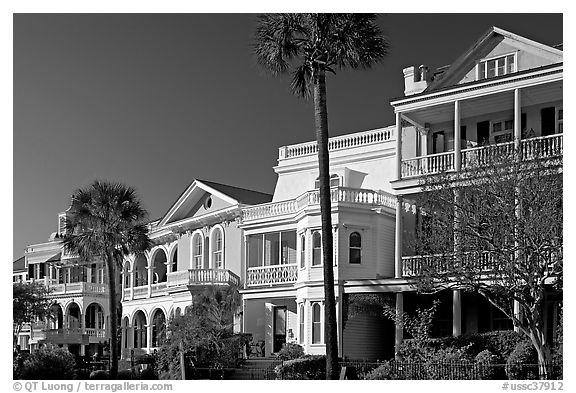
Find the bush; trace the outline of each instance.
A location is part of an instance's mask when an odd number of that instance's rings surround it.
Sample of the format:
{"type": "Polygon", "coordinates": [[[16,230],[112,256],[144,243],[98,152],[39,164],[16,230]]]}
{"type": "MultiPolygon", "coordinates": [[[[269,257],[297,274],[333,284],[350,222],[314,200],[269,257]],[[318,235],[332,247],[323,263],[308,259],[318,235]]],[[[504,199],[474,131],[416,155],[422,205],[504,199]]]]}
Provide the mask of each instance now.
{"type": "Polygon", "coordinates": [[[304,357],[287,361],[275,368],[277,379],[288,380],[326,380],[326,359],[324,355],[309,355],[304,357]]]}
{"type": "Polygon", "coordinates": [[[517,345],[508,358],[506,365],[506,373],[509,379],[515,380],[534,379],[538,379],[538,359],[537,352],[530,341],[526,340],[517,345]]]}
{"type": "Polygon", "coordinates": [[[396,380],[405,379],[405,375],[403,373],[399,373],[394,365],[393,361],[386,361],[380,366],[365,375],[364,379],[369,380],[396,380]]]}
{"type": "Polygon", "coordinates": [[[117,374],[117,379],[120,380],[129,380],[136,379],[134,375],[133,374],[132,370],[128,369],[123,369],[125,370],[119,370],[117,374]]]}
{"type": "Polygon", "coordinates": [[[505,379],[504,369],[500,366],[499,366],[503,361],[498,355],[494,354],[488,350],[484,350],[476,355],[475,360],[478,367],[478,379],[484,380],[505,379]]]}
{"type": "Polygon", "coordinates": [[[25,379],[39,379],[52,380],[59,379],[63,380],[68,379],[74,379],[76,375],[76,363],[73,355],[68,350],[61,348],[43,348],[31,354],[29,358],[23,362],[20,374],[20,378],[25,379]]]}
{"type": "Polygon", "coordinates": [[[452,380],[456,379],[460,380],[477,379],[474,370],[475,363],[471,361],[469,352],[471,345],[460,348],[442,348],[431,353],[425,365],[426,375],[428,379],[439,380],[452,380]]]}
{"type": "Polygon", "coordinates": [[[290,360],[300,358],[304,356],[304,351],[303,347],[297,344],[291,343],[287,343],[279,352],[278,354],[278,358],[282,360],[290,360]]]}
{"type": "Polygon", "coordinates": [[[89,378],[91,380],[106,380],[110,379],[110,377],[108,371],[104,370],[96,370],[92,372],[91,371],[89,378]]]}
{"type": "Polygon", "coordinates": [[[148,367],[147,366],[140,374],[140,379],[143,380],[157,380],[158,378],[153,369],[154,368],[148,367]]]}

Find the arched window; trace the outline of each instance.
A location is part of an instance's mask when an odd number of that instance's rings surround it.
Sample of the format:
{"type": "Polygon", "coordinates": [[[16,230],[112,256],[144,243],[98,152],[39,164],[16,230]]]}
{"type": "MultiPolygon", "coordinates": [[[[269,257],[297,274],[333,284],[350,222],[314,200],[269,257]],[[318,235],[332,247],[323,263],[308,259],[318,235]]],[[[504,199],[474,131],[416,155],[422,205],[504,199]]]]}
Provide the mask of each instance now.
{"type": "Polygon", "coordinates": [[[361,236],[359,232],[354,232],[350,234],[349,241],[349,264],[361,264],[361,236]]]}
{"type": "Polygon", "coordinates": [[[217,269],[221,269],[224,267],[223,252],[223,236],[221,228],[216,228],[213,233],[212,238],[212,253],[213,267],[217,269]]]}
{"type": "Polygon", "coordinates": [[[319,231],[314,231],[312,237],[312,246],[313,250],[312,261],[312,266],[317,266],[321,265],[322,261],[321,259],[322,257],[322,246],[321,235],[319,231]]]}
{"type": "Polygon", "coordinates": [[[193,258],[194,268],[197,269],[202,269],[203,267],[203,237],[200,233],[196,233],[194,236],[193,241],[193,258]]]}
{"type": "Polygon", "coordinates": [[[301,234],[303,235],[300,235],[300,267],[303,268],[305,267],[306,246],[306,238],[305,234],[301,234]]]}
{"type": "Polygon", "coordinates": [[[304,342],[304,304],[300,304],[299,309],[299,341],[302,345],[304,342]]]}
{"type": "Polygon", "coordinates": [[[312,308],[312,344],[321,343],[321,308],[319,303],[313,303],[312,308]]]}
{"type": "Polygon", "coordinates": [[[170,271],[175,272],[178,270],[177,260],[178,262],[178,250],[176,245],[176,250],[175,248],[172,258],[172,262],[171,264],[172,270],[170,271]]]}
{"type": "MultiPolygon", "coordinates": [[[[332,174],[331,176],[330,174],[329,186],[332,187],[336,187],[341,185],[341,180],[340,176],[336,174],[332,174]]],[[[315,189],[319,189],[320,185],[320,181],[318,176],[315,181],[315,189]]]]}

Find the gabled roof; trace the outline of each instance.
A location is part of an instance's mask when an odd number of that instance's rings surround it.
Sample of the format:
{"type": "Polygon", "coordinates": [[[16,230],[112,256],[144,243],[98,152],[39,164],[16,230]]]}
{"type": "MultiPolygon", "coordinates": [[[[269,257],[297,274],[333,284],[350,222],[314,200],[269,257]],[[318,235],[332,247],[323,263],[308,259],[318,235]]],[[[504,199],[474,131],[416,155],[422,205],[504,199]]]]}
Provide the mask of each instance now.
{"type": "Polygon", "coordinates": [[[23,255],[22,257],[13,262],[13,271],[14,273],[27,271],[26,270],[25,267],[25,258],[23,255]]]}
{"type": "Polygon", "coordinates": [[[431,82],[429,86],[423,91],[426,93],[436,91],[449,86],[456,85],[475,65],[476,61],[484,57],[501,42],[506,38],[510,39],[526,46],[531,47],[544,53],[559,63],[563,61],[563,51],[554,47],[543,44],[493,26],[459,57],[442,73],[440,78],[431,82]]]}
{"type": "Polygon", "coordinates": [[[208,193],[221,199],[225,202],[231,205],[236,205],[245,204],[249,205],[270,202],[272,199],[272,195],[260,192],[223,184],[196,179],[185,190],[167,212],[159,221],[156,225],[162,226],[168,223],[172,218],[188,211],[196,204],[198,195],[208,193]]]}
{"type": "Polygon", "coordinates": [[[242,204],[246,204],[250,205],[270,202],[272,199],[272,195],[265,193],[260,192],[238,187],[217,183],[204,180],[197,180],[200,182],[230,197],[242,204]]]}

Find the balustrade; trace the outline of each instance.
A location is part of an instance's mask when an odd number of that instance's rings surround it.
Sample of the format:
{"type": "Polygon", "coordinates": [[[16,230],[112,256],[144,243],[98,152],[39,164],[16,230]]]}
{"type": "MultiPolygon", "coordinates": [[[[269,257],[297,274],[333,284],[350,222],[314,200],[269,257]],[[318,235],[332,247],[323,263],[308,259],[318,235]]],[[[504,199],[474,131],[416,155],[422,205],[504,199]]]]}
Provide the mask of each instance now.
{"type": "MultiPolygon", "coordinates": [[[[246,221],[288,214],[294,214],[301,210],[311,206],[319,205],[320,201],[319,190],[313,190],[305,193],[294,199],[285,201],[275,202],[243,209],[243,220],[246,221]]],[[[351,203],[372,206],[382,206],[395,209],[395,197],[387,192],[343,187],[332,187],[330,191],[330,198],[332,203],[351,203]]]]}
{"type": "Polygon", "coordinates": [[[204,285],[227,284],[232,284],[238,286],[240,283],[240,278],[228,269],[190,269],[185,271],[169,273],[167,285],[169,287],[174,287],[184,285],[204,285]]]}
{"type": "Polygon", "coordinates": [[[255,267],[248,267],[246,285],[249,286],[256,286],[289,283],[296,282],[297,278],[298,264],[287,264],[285,265],[279,265],[255,267]]]}
{"type": "Polygon", "coordinates": [[[456,259],[454,254],[421,255],[417,256],[402,257],[402,275],[405,277],[418,276],[427,271],[431,271],[438,274],[448,273],[457,269],[467,269],[484,272],[489,272],[498,269],[498,265],[495,253],[488,251],[482,252],[467,252],[463,253],[459,261],[456,259]]]}
{"type": "MultiPolygon", "coordinates": [[[[329,151],[339,150],[349,148],[369,145],[393,140],[394,134],[394,129],[377,129],[348,135],[333,137],[329,139],[328,144],[329,151]]],[[[310,155],[317,153],[317,143],[314,141],[289,146],[281,147],[279,150],[279,159],[283,159],[292,158],[310,155]]]]}

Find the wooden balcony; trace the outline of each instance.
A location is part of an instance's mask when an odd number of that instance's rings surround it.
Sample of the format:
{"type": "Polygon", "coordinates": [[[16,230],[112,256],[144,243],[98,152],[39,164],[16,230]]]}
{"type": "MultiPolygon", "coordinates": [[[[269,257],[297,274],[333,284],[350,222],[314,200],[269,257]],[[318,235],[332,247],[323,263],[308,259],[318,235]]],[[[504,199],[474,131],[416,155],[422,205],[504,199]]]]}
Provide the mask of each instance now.
{"type": "Polygon", "coordinates": [[[287,284],[296,282],[298,273],[298,264],[285,264],[283,265],[275,265],[269,266],[251,267],[247,269],[246,287],[269,286],[281,284],[287,284]]]}
{"type": "Polygon", "coordinates": [[[228,269],[188,269],[190,270],[173,272],[167,274],[167,289],[183,286],[193,286],[216,285],[231,285],[240,286],[240,278],[228,269]]]}
{"type": "MultiPolygon", "coordinates": [[[[402,179],[416,177],[424,175],[435,174],[454,170],[454,152],[445,152],[447,153],[434,154],[402,160],[402,164],[401,173],[402,179]]],[[[499,158],[511,155],[514,151],[514,142],[507,142],[498,144],[466,149],[461,150],[461,157],[462,169],[471,169],[492,164],[496,162],[499,158]]],[[[520,140],[520,153],[522,158],[529,160],[539,158],[553,158],[563,156],[563,134],[556,134],[554,135],[520,140]]]]}

